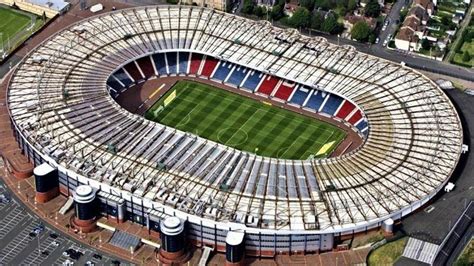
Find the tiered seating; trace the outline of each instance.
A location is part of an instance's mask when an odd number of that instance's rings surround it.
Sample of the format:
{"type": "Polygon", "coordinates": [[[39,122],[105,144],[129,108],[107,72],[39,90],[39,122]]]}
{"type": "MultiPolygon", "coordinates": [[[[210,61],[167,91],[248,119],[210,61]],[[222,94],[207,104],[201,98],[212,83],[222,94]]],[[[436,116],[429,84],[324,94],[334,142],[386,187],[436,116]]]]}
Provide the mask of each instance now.
{"type": "Polygon", "coordinates": [[[191,61],[190,65],[189,74],[197,74],[199,70],[202,60],[203,56],[201,54],[193,53],[191,57],[191,61]]]}
{"type": "Polygon", "coordinates": [[[178,74],[185,74],[187,71],[189,59],[189,53],[187,52],[179,52],[178,55],[178,74]]]}
{"type": "Polygon", "coordinates": [[[296,91],[293,95],[290,100],[290,103],[296,104],[300,106],[302,106],[304,103],[308,95],[311,91],[309,88],[305,87],[300,87],[300,88],[296,90],[296,91]]]}
{"type": "Polygon", "coordinates": [[[367,132],[365,131],[368,126],[368,125],[367,121],[363,120],[359,120],[361,121],[358,123],[357,122],[356,128],[361,132],[367,132]]]}
{"type": "Polygon", "coordinates": [[[166,63],[165,60],[165,55],[162,53],[155,53],[157,54],[153,54],[152,57],[154,61],[155,65],[159,75],[166,75],[167,73],[166,63]]]}
{"type": "Polygon", "coordinates": [[[357,110],[350,118],[346,119],[350,124],[355,125],[362,117],[361,111],[359,110],[357,110]]]}
{"type": "Polygon", "coordinates": [[[318,111],[324,100],[328,95],[327,93],[320,91],[316,90],[312,96],[310,96],[310,98],[306,104],[305,107],[312,109],[315,111],[318,111]]]}
{"type": "Polygon", "coordinates": [[[343,101],[343,98],[333,94],[331,94],[325,103],[321,111],[322,112],[330,115],[333,116],[343,101]]]}
{"type": "Polygon", "coordinates": [[[264,75],[263,73],[253,70],[251,70],[247,78],[242,86],[244,88],[254,91],[258,88],[257,87],[264,75]]]}
{"type": "Polygon", "coordinates": [[[342,119],[346,118],[346,116],[350,114],[354,109],[355,107],[352,103],[348,101],[344,101],[343,105],[342,106],[337,113],[336,116],[342,119]]]}
{"type": "Polygon", "coordinates": [[[260,93],[264,94],[269,95],[272,93],[279,81],[280,80],[276,77],[270,75],[266,75],[263,82],[262,82],[257,91],[260,93]]]}
{"type": "Polygon", "coordinates": [[[201,75],[208,77],[210,77],[214,70],[218,62],[215,58],[208,56],[206,56],[205,62],[203,68],[201,72],[201,75]]]}
{"type": "Polygon", "coordinates": [[[277,90],[274,96],[285,101],[289,100],[288,99],[291,95],[295,87],[295,83],[290,83],[286,81],[283,81],[277,90]]]}
{"type": "Polygon", "coordinates": [[[166,53],[166,57],[168,66],[168,74],[177,74],[177,53],[175,52],[168,52],[170,53],[166,53]]]}
{"type": "Polygon", "coordinates": [[[238,87],[241,84],[249,70],[249,69],[246,68],[242,66],[237,65],[232,72],[228,78],[226,82],[234,85],[238,87]]]}
{"type": "Polygon", "coordinates": [[[219,64],[219,65],[213,75],[212,78],[217,80],[224,81],[227,77],[231,71],[234,65],[228,62],[224,61],[220,61],[219,64]]]}
{"type": "Polygon", "coordinates": [[[140,58],[137,61],[137,62],[140,68],[145,76],[146,79],[148,79],[153,76],[155,75],[155,74],[152,63],[151,63],[149,55],[144,57],[140,58]]]}
{"type": "Polygon", "coordinates": [[[125,87],[128,87],[134,83],[124,71],[122,68],[118,70],[113,74],[125,87]]]}
{"type": "Polygon", "coordinates": [[[136,82],[143,79],[143,78],[140,72],[136,66],[134,61],[131,62],[124,66],[124,68],[136,82]]]}
{"type": "Polygon", "coordinates": [[[119,91],[124,88],[123,87],[122,84],[119,83],[116,78],[112,75],[108,78],[108,79],[106,83],[107,83],[108,86],[117,91],[119,91]]]}

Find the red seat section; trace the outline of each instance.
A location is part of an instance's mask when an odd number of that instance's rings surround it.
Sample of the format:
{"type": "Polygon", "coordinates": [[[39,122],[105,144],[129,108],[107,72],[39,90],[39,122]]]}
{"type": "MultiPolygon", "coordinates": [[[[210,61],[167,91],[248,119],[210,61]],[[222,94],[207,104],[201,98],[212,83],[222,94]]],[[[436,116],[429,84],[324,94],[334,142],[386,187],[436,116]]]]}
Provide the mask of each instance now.
{"type": "Polygon", "coordinates": [[[360,111],[361,110],[357,110],[348,121],[350,123],[353,125],[359,121],[362,117],[362,115],[360,111]]]}
{"type": "Polygon", "coordinates": [[[135,64],[135,62],[130,62],[124,67],[125,69],[131,76],[135,81],[141,80],[144,78],[141,75],[141,74],[135,64]]]}
{"type": "Polygon", "coordinates": [[[208,77],[210,77],[214,70],[218,62],[216,59],[209,56],[207,56],[205,60],[205,63],[201,72],[201,75],[208,77]]]}
{"type": "Polygon", "coordinates": [[[154,69],[149,57],[148,55],[137,60],[137,62],[139,66],[146,78],[147,79],[155,75],[154,69]]]}
{"type": "Polygon", "coordinates": [[[294,83],[283,82],[276,91],[275,96],[277,98],[287,101],[294,89],[295,85],[294,83]]]}
{"type": "Polygon", "coordinates": [[[197,74],[200,66],[201,64],[202,59],[202,55],[200,54],[193,53],[191,57],[191,63],[190,65],[189,74],[197,74]]]}
{"type": "Polygon", "coordinates": [[[341,108],[339,110],[336,116],[342,119],[346,118],[347,116],[348,115],[352,112],[355,107],[353,104],[348,101],[345,101],[341,108]]]}
{"type": "Polygon", "coordinates": [[[273,76],[269,76],[267,75],[264,79],[257,91],[260,93],[267,94],[265,95],[270,95],[277,84],[279,80],[279,79],[273,76]]]}

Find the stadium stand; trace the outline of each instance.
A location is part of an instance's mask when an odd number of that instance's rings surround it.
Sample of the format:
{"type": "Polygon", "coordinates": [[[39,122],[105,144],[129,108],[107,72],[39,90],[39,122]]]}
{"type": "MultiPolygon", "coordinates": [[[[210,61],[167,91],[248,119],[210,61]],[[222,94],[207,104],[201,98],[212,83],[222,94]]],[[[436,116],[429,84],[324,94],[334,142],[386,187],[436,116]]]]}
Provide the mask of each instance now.
{"type": "Polygon", "coordinates": [[[215,68],[218,63],[218,61],[214,58],[210,56],[206,56],[204,64],[200,74],[203,76],[208,77],[210,77],[212,73],[213,73],[215,68]]]}
{"type": "MultiPolygon", "coordinates": [[[[437,194],[450,177],[460,158],[463,141],[462,127],[456,111],[449,99],[437,85],[421,74],[409,68],[361,53],[348,46],[336,46],[319,37],[300,36],[297,31],[274,28],[270,23],[251,20],[201,7],[175,5],[133,8],[91,17],[70,27],[82,27],[85,38],[77,38],[77,33],[69,29],[59,32],[43,42],[21,61],[12,73],[7,95],[8,109],[20,147],[35,165],[47,162],[57,168],[61,187],[72,189],[81,184],[89,184],[103,193],[126,195],[127,217],[138,217],[154,226],[167,216],[177,216],[186,222],[188,237],[202,245],[225,247],[225,235],[230,230],[245,229],[246,249],[263,256],[273,256],[278,253],[315,252],[332,249],[335,237],[362,232],[378,227],[387,218],[400,219],[421,207],[437,194]],[[123,71],[122,66],[127,60],[156,52],[151,58],[160,76],[168,74],[163,50],[172,52],[187,51],[209,54],[202,67],[199,58],[191,60],[190,73],[200,72],[207,77],[211,76],[218,62],[212,55],[249,68],[242,86],[245,90],[256,91],[264,73],[273,73],[269,79],[284,80],[324,89],[306,97],[303,107],[317,112],[327,98],[327,111],[334,115],[342,101],[337,94],[351,100],[359,109],[344,118],[357,127],[365,120],[370,128],[363,145],[353,152],[329,159],[283,160],[264,157],[225,146],[130,114],[112,101],[106,90],[118,84],[128,87],[135,82],[123,71]],[[49,58],[39,67],[32,59],[39,56],[49,58]],[[66,86],[69,91],[68,102],[64,105],[63,90],[66,86]],[[32,104],[39,107],[37,112],[28,111],[32,104]],[[120,32],[134,32],[125,38],[120,32]]],[[[294,92],[290,102],[300,102],[305,94],[294,92]]],[[[268,97],[275,90],[276,84],[262,87],[268,97]]]]}
{"type": "Polygon", "coordinates": [[[273,91],[276,87],[277,85],[280,81],[277,77],[270,75],[265,75],[263,81],[258,88],[257,91],[259,93],[267,95],[271,95],[273,91]]]}
{"type": "Polygon", "coordinates": [[[178,55],[178,60],[179,58],[178,65],[178,74],[185,74],[187,73],[189,58],[189,53],[185,52],[179,52],[178,55]]]}
{"type": "Polygon", "coordinates": [[[122,84],[126,87],[128,87],[135,83],[134,82],[129,75],[125,73],[125,71],[121,68],[115,72],[113,76],[122,84]]]}
{"type": "Polygon", "coordinates": [[[167,75],[168,71],[167,72],[167,67],[165,59],[165,55],[162,53],[155,53],[157,54],[153,54],[152,58],[153,58],[155,65],[159,75],[167,75]]]}
{"type": "Polygon", "coordinates": [[[362,118],[362,114],[360,110],[358,110],[349,118],[346,117],[346,119],[350,124],[354,125],[362,118]]]}
{"type": "Polygon", "coordinates": [[[295,84],[294,83],[290,83],[286,81],[283,81],[277,89],[274,95],[275,97],[284,101],[287,101],[290,96],[295,88],[295,84]]]}
{"type": "Polygon", "coordinates": [[[308,100],[307,101],[304,106],[305,107],[317,112],[319,110],[326,98],[329,94],[326,93],[321,91],[315,90],[308,100]]]}
{"type": "Polygon", "coordinates": [[[298,88],[292,96],[289,102],[298,106],[302,106],[310,93],[311,93],[311,89],[308,88],[304,86],[298,88]]]}
{"type": "Polygon", "coordinates": [[[203,57],[201,54],[196,53],[192,53],[190,66],[189,73],[190,74],[197,74],[200,68],[203,57]]]}
{"type": "Polygon", "coordinates": [[[346,116],[350,114],[355,108],[355,106],[350,102],[346,100],[344,100],[344,102],[336,114],[337,117],[342,119],[346,118],[346,116]]]}
{"type": "Polygon", "coordinates": [[[149,56],[145,56],[140,58],[136,61],[145,76],[145,79],[148,79],[154,76],[155,74],[153,66],[149,56]]]}
{"type": "Polygon", "coordinates": [[[133,61],[124,66],[124,68],[133,79],[137,82],[144,79],[140,72],[135,63],[135,61],[133,61]]]}
{"type": "Polygon", "coordinates": [[[254,70],[250,70],[248,75],[245,79],[244,83],[241,87],[249,90],[253,92],[256,91],[257,88],[264,75],[263,73],[254,70]]]}
{"type": "Polygon", "coordinates": [[[166,60],[168,67],[168,74],[171,74],[176,75],[178,72],[177,57],[177,53],[175,52],[169,52],[165,54],[167,60],[166,60]]]}
{"type": "Polygon", "coordinates": [[[251,71],[243,66],[237,65],[236,66],[232,71],[225,82],[229,84],[236,86],[234,87],[239,87],[245,78],[246,74],[251,71]]]}
{"type": "Polygon", "coordinates": [[[338,109],[343,101],[344,100],[340,97],[336,95],[330,94],[328,98],[327,96],[326,99],[322,106],[320,108],[321,112],[325,113],[329,115],[334,116],[335,113],[338,109]]]}
{"type": "Polygon", "coordinates": [[[219,61],[219,63],[212,77],[210,78],[221,81],[225,81],[227,77],[231,71],[234,66],[234,65],[228,62],[223,61],[219,61]]]}

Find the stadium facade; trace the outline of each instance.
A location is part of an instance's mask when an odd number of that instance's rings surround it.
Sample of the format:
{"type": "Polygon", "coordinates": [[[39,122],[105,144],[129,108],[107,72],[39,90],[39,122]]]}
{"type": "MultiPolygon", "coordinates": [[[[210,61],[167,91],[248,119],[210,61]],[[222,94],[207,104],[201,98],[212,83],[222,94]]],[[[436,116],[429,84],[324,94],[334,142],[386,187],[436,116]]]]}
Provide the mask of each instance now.
{"type": "MultiPolygon", "coordinates": [[[[355,51],[353,47],[332,45],[322,38],[301,36],[297,31],[274,28],[267,22],[251,20],[201,7],[151,6],[117,11],[86,19],[52,36],[30,52],[16,68],[10,80],[8,92],[8,107],[18,143],[34,165],[49,164],[57,173],[61,193],[70,196],[79,185],[91,185],[101,203],[101,212],[120,221],[129,220],[146,225],[152,230],[160,231],[160,221],[168,217],[177,217],[186,223],[185,236],[199,245],[211,245],[224,252],[229,231],[245,233],[245,248],[248,254],[263,255],[298,252],[317,252],[332,249],[336,238],[376,228],[387,219],[398,220],[414,211],[434,197],[450,177],[460,157],[463,138],[460,120],[451,102],[435,83],[412,69],[355,51]],[[115,102],[109,93],[118,93],[110,85],[110,76],[128,64],[150,55],[181,52],[189,54],[190,63],[194,53],[299,84],[314,92],[321,91],[348,101],[358,109],[368,128],[360,132],[365,141],[358,149],[334,158],[306,160],[287,160],[268,158],[237,150],[149,121],[138,115],[127,112],[115,102]]],[[[159,72],[153,64],[157,76],[179,74],[159,72]]]]}

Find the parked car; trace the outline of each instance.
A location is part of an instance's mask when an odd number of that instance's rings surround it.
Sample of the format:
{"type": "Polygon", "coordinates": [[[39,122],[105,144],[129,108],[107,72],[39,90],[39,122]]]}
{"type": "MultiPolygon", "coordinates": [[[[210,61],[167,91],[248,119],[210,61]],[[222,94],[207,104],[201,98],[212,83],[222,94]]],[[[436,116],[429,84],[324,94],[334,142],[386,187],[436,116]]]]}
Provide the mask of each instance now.
{"type": "Polygon", "coordinates": [[[378,36],[375,41],[375,44],[378,44],[380,42],[380,38],[378,36]]]}
{"type": "Polygon", "coordinates": [[[100,260],[102,260],[102,255],[98,254],[93,254],[93,258],[100,260]]]}

